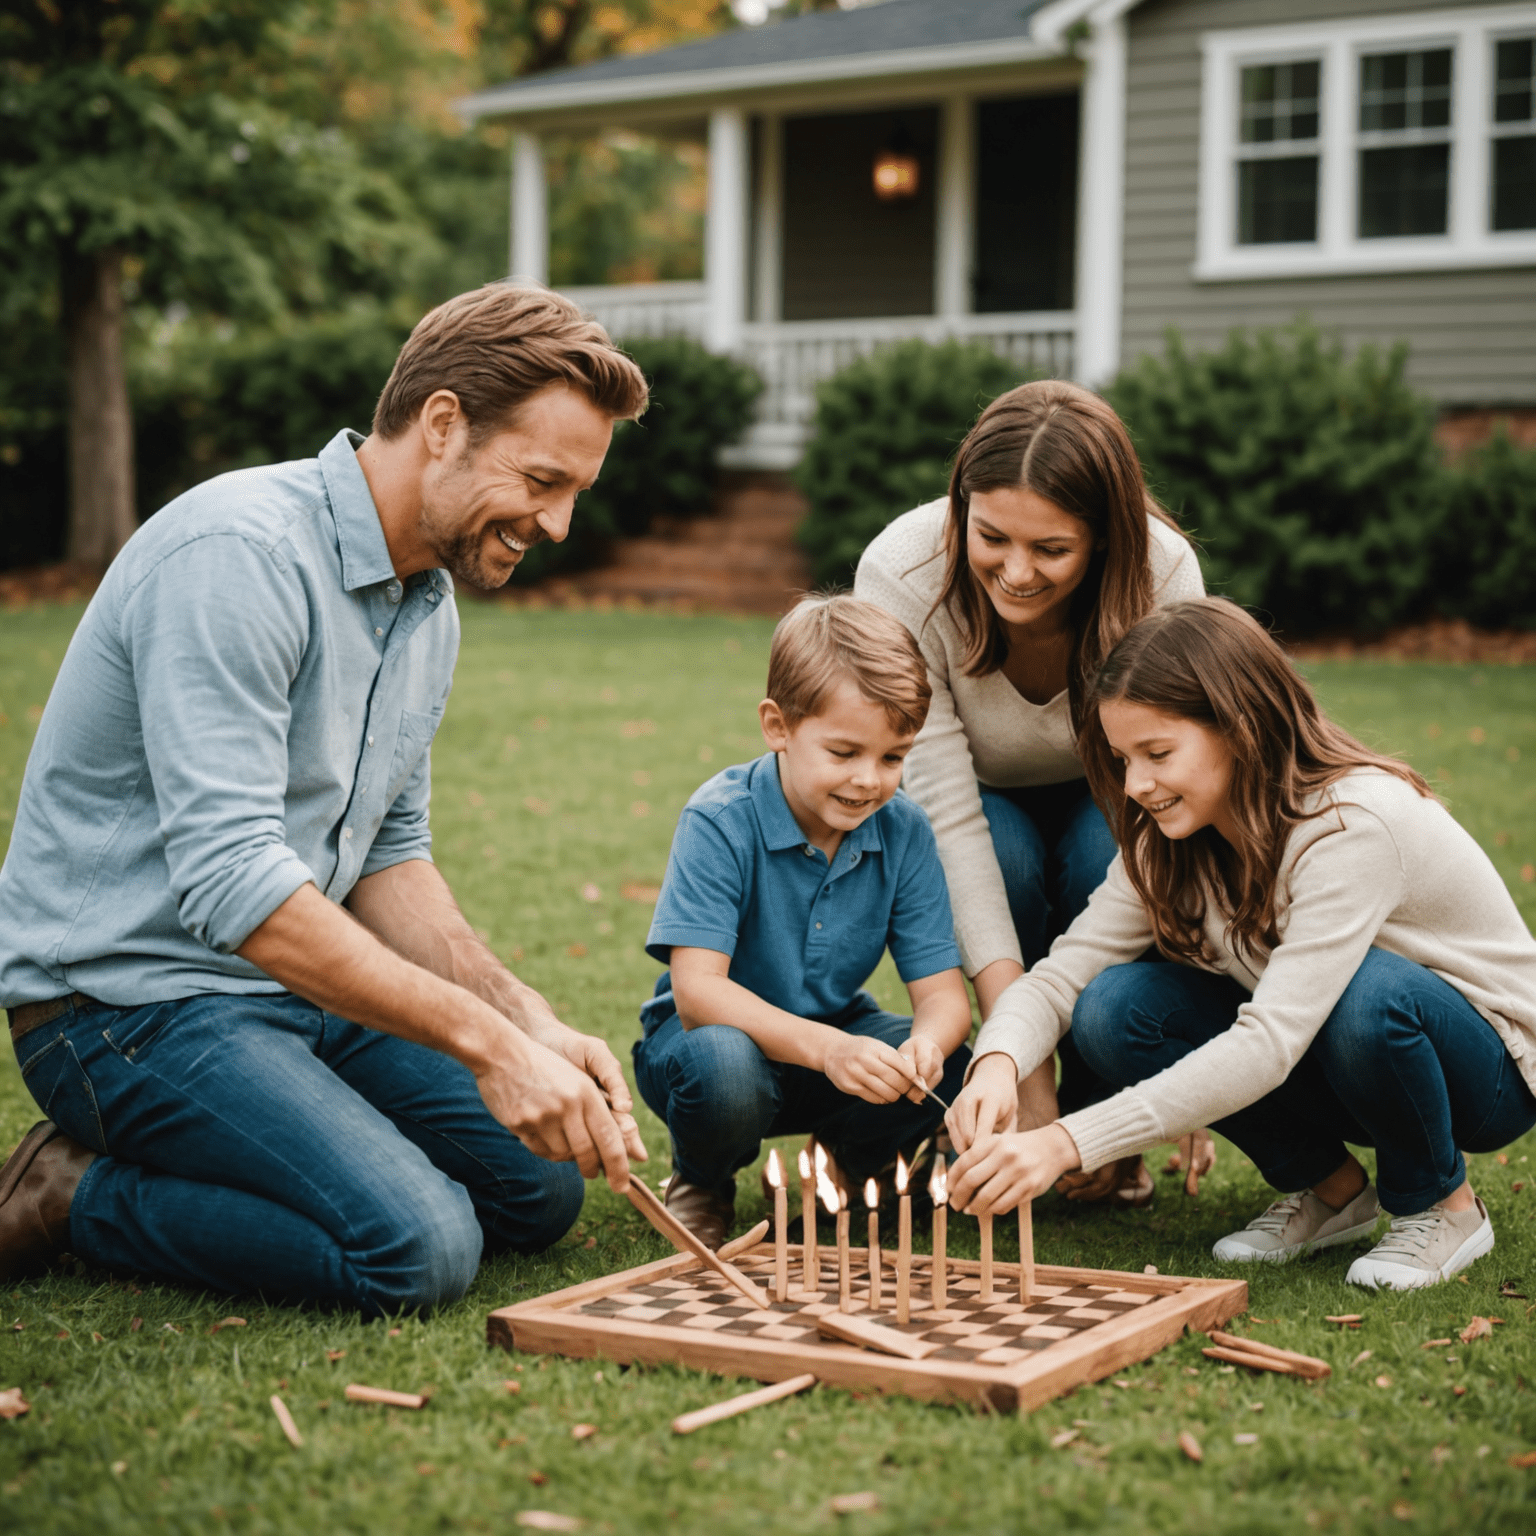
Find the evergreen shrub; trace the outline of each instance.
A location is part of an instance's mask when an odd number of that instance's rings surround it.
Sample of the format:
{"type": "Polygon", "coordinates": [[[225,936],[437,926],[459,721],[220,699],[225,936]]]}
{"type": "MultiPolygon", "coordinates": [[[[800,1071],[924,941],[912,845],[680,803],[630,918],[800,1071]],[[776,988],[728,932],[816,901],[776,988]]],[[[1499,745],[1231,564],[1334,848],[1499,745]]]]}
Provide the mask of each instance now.
{"type": "Polygon", "coordinates": [[[910,340],[892,344],[850,364],[818,385],[813,431],[796,478],[811,507],[796,536],[810,558],[817,583],[848,583],[863,548],[896,516],[946,493],[953,454],[982,409],[997,396],[1029,376],[980,342],[910,340]]]}
{"type": "Polygon", "coordinates": [[[1438,609],[1482,626],[1536,628],[1536,447],[1522,448],[1514,444],[1501,424],[1487,444],[1468,453],[1447,472],[1447,512],[1441,528],[1434,580],[1438,609]]]}
{"type": "Polygon", "coordinates": [[[1384,353],[1368,346],[1350,356],[1304,321],[1280,330],[1232,335],[1220,350],[1194,354],[1170,331],[1163,356],[1147,356],[1123,372],[1105,392],[1130,430],[1153,490],[1200,545],[1208,587],[1267,614],[1283,632],[1294,635],[1328,629],[1374,632],[1411,617],[1426,601],[1448,486],[1433,434],[1433,406],[1406,383],[1404,345],[1384,353]]]}

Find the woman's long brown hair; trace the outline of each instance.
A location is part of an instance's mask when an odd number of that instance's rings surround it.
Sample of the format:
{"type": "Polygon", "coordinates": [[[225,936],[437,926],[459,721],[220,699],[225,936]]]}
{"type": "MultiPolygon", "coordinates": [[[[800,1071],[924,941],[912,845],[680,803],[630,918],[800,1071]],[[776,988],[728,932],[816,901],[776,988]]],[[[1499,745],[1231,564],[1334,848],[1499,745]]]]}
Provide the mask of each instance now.
{"type": "Polygon", "coordinates": [[[1307,684],[1266,629],[1227,599],[1209,597],[1175,603],[1144,618],[1118,641],[1092,682],[1077,745],[1090,787],[1123,851],[1127,873],[1146,906],[1160,950],[1171,959],[1192,963],[1212,958],[1202,930],[1211,897],[1228,916],[1227,942],[1255,956],[1278,945],[1276,895],[1287,840],[1298,825],[1328,812],[1328,802],[1310,804],[1316,793],[1354,770],[1373,769],[1398,776],[1428,798],[1432,793],[1424,778],[1403,761],[1370,750],[1322,714],[1307,684]],[[1229,806],[1240,837],[1235,847],[1209,826],[1182,840],[1167,839],[1147,811],[1125,794],[1123,765],[1112,754],[1097,707],[1114,699],[1144,705],[1217,731],[1234,757],[1229,806]]]}
{"type": "Polygon", "coordinates": [[[1156,517],[1177,530],[1177,524],[1149,496],[1138,459],[1121,420],[1105,401],[1089,391],[1063,381],[1045,380],[1021,385],[989,404],[961,445],[952,471],[945,536],[946,576],[934,609],[949,608],[965,641],[964,669],[968,676],[983,676],[1000,669],[1008,658],[1009,640],[995,609],[971,569],[966,550],[970,500],[976,492],[1015,487],[1032,491],[1087,524],[1095,546],[1088,572],[1070,600],[1073,648],[1069,669],[1069,695],[1074,723],[1080,727],[1085,686],[1116,641],[1152,608],[1148,516],[1156,517]]]}

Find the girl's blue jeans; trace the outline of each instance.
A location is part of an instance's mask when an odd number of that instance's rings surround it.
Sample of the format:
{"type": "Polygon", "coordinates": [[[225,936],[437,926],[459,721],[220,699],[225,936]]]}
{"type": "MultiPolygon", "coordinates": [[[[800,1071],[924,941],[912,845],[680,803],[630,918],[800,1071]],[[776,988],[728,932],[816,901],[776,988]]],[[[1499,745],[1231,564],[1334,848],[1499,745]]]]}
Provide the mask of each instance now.
{"type": "MultiPolygon", "coordinates": [[[[1093,891],[1101,884],[1117,850],[1112,834],[1087,790],[1086,781],[1080,780],[1034,788],[1002,790],[979,786],[1014,925],[1026,970],[1043,958],[1051,944],[1082,911],[1093,891]]],[[[1057,1096],[1063,1112],[1079,1109],[1106,1096],[1109,1089],[1083,1061],[1070,1034],[1060,1043],[1061,1079],[1057,1096]]]]}
{"type": "MultiPolygon", "coordinates": [[[[1390,952],[1372,948],[1302,1058],[1281,1085],[1213,1126],[1248,1154],[1270,1185],[1286,1193],[1310,1187],[1344,1163],[1347,1143],[1376,1148],[1378,1197],[1391,1214],[1420,1213],[1458,1188],[1466,1176],[1462,1151],[1487,1152],[1500,1148],[1536,1125],[1536,1101],[1496,1031],[1455,988],[1427,969],[1390,952]]],[[[1141,961],[1109,968],[1083,990],[1069,1032],[1091,1068],[1116,1089],[1143,1083],[1234,1025],[1237,1009],[1251,995],[1233,979],[1174,963],[1141,961]]]]}
{"type": "Polygon", "coordinates": [[[439,1052],[343,1020],[290,995],[206,995],[136,1008],[75,1007],[18,1043],[24,1081],[46,1116],[98,1155],[79,1182],[70,1211],[70,1250],[94,1265],[224,1292],[260,1292],[273,1299],[340,1305],[375,1314],[451,1302],[469,1288],[484,1249],[541,1250],[559,1239],[577,1218],[585,1192],[576,1166],[546,1162],[528,1150],[487,1111],[469,1069],[439,1052]]]}

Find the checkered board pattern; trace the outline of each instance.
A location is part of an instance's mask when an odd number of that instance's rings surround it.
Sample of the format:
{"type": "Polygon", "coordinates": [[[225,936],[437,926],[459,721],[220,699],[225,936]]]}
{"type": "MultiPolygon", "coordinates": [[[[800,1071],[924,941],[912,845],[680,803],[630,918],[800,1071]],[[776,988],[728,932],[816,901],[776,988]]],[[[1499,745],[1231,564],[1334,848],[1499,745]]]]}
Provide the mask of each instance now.
{"type": "MultiPolygon", "coordinates": [[[[894,1311],[894,1266],[889,1260],[883,1270],[882,1306],[877,1312],[868,1308],[869,1272],[862,1264],[851,1269],[852,1310],[885,1326],[941,1347],[924,1358],[1006,1366],[1148,1304],[1155,1296],[1109,1284],[1036,1284],[1028,1305],[1018,1301],[1015,1274],[997,1273],[991,1301],[980,1300],[980,1279],[974,1275],[951,1275],[943,1312],[930,1311],[929,1260],[915,1257],[909,1323],[898,1326],[894,1311]]],[[[839,1310],[835,1265],[823,1262],[819,1288],[809,1296],[802,1291],[799,1265],[790,1268],[791,1297],[766,1311],[753,1306],[711,1272],[701,1270],[641,1284],[585,1303],[575,1310],[588,1315],[625,1322],[829,1348],[847,1348],[818,1334],[815,1318],[839,1310]]],[[[772,1261],[747,1257],[737,1266],[771,1293],[772,1261]]]]}

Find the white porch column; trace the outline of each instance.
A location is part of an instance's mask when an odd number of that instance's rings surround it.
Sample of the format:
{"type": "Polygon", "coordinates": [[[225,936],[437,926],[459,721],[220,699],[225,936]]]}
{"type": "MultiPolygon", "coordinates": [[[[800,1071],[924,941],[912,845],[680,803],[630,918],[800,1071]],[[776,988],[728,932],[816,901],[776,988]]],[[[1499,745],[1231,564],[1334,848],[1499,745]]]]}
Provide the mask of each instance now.
{"type": "Polygon", "coordinates": [[[519,130],[514,136],[512,173],[510,275],[543,283],[548,282],[548,229],[547,192],[541,139],[538,135],[519,130]]]}
{"type": "Polygon", "coordinates": [[[1081,52],[1087,66],[1082,92],[1082,120],[1076,274],[1076,309],[1078,318],[1076,373],[1079,381],[1093,388],[1107,382],[1119,368],[1122,306],[1127,62],[1126,25],[1122,0],[1109,0],[1090,14],[1091,38],[1081,52]]]}
{"type": "Polygon", "coordinates": [[[971,273],[974,258],[975,184],[974,107],[969,97],[949,97],[943,102],[940,123],[936,209],[935,314],[952,318],[972,312],[971,273]]]}
{"type": "Polygon", "coordinates": [[[709,123],[709,176],[704,263],[706,287],[706,344],[716,352],[732,352],[739,347],[746,308],[749,144],[745,116],[740,109],[722,108],[711,111],[709,123]]]}
{"type": "Polygon", "coordinates": [[[783,120],[778,114],[765,114],[760,120],[758,175],[756,194],[755,285],[753,316],[758,323],[777,323],[782,313],[783,166],[783,120]]]}

